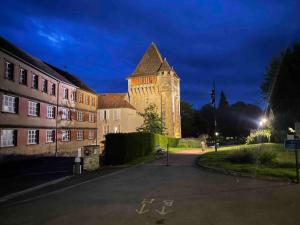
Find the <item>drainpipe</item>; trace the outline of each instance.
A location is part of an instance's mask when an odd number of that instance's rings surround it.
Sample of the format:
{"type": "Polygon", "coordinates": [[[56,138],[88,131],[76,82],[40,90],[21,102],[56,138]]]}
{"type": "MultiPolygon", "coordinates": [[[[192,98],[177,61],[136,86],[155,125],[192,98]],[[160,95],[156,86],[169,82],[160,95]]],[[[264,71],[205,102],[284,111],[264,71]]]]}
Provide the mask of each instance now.
{"type": "Polygon", "coordinates": [[[58,118],[59,112],[58,108],[59,104],[59,91],[60,83],[58,80],[57,91],[56,96],[57,94],[56,103],[56,115],[55,119],[56,123],[55,134],[55,142],[56,146],[55,147],[55,156],[58,156],[58,118]]]}

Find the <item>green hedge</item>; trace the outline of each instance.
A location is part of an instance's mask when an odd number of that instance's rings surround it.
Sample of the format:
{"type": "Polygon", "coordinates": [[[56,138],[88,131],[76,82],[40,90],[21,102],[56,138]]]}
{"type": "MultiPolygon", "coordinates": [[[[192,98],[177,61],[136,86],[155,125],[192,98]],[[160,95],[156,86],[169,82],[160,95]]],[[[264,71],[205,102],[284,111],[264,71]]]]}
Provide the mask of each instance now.
{"type": "Polygon", "coordinates": [[[201,139],[197,138],[183,138],[179,140],[178,141],[178,145],[177,147],[194,148],[200,148],[201,146],[201,139]]]}
{"type": "Polygon", "coordinates": [[[144,157],[149,154],[154,150],[155,146],[159,144],[161,147],[166,148],[169,142],[169,147],[176,147],[178,143],[178,139],[164,136],[157,134],[135,132],[137,133],[127,133],[107,134],[105,144],[105,156],[104,163],[110,165],[118,165],[127,163],[138,158],[144,157]]]}

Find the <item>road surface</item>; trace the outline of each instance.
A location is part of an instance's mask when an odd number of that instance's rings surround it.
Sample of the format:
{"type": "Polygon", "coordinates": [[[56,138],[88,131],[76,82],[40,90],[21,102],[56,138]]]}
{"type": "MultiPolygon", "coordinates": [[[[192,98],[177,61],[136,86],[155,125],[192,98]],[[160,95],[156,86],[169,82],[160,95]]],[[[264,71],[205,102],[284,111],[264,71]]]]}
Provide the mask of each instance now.
{"type": "Polygon", "coordinates": [[[200,152],[196,150],[187,150],[178,154],[170,156],[170,166],[166,166],[163,160],[126,169],[109,176],[100,178],[68,189],[63,189],[41,197],[34,197],[25,201],[17,202],[9,202],[0,206],[0,224],[18,224],[23,225],[30,224],[61,225],[65,224],[80,225],[138,225],[149,224],[226,225],[300,225],[300,185],[277,182],[265,181],[212,173],[202,170],[194,165],[195,160],[200,152]]]}

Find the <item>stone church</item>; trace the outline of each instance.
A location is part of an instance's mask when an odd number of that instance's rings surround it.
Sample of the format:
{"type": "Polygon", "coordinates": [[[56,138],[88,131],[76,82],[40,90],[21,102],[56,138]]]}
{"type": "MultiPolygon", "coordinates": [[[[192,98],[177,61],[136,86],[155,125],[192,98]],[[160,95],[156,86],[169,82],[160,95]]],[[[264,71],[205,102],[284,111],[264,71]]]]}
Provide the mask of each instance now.
{"type": "Polygon", "coordinates": [[[132,74],[127,77],[128,83],[129,102],[136,108],[137,112],[143,112],[146,107],[150,104],[155,104],[166,128],[167,136],[179,138],[181,137],[181,128],[180,105],[180,78],[172,67],[168,63],[166,59],[162,57],[157,47],[154,43],[151,43],[132,74]]]}

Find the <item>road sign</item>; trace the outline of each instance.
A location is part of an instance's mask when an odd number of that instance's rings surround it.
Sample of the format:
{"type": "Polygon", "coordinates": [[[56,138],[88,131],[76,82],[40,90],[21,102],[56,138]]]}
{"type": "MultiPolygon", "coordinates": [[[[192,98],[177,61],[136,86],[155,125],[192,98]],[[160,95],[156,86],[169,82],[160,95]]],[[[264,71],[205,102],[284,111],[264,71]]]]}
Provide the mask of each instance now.
{"type": "Polygon", "coordinates": [[[300,139],[296,139],[292,140],[285,140],[284,147],[285,145],[285,149],[292,150],[298,150],[299,152],[300,148],[300,139]]]}

